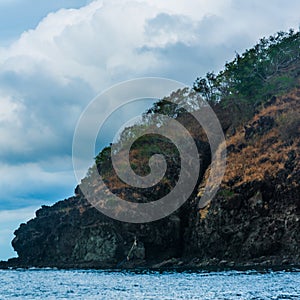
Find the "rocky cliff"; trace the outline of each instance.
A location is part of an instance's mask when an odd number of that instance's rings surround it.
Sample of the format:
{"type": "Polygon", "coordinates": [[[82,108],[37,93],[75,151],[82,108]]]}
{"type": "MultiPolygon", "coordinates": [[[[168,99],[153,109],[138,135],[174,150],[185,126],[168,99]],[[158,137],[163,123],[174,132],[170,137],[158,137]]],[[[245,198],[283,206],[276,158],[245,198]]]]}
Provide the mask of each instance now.
{"type": "MultiPolygon", "coordinates": [[[[154,113],[166,114],[181,123],[190,133],[198,150],[201,168],[197,184],[185,204],[171,215],[158,221],[142,224],[125,223],[113,220],[102,214],[89,203],[82,192],[84,184],[89,186],[89,198],[94,199],[100,204],[108,189],[123,199],[134,203],[154,201],[168,194],[176,185],[179,176],[181,159],[176,147],[167,139],[155,135],[140,139],[131,147],[130,160],[132,169],[139,175],[147,175],[149,171],[149,158],[158,153],[164,155],[167,165],[167,172],[160,182],[149,188],[132,188],[119,179],[112,166],[110,147],[103,149],[97,157],[95,164],[75,190],[75,196],[57,203],[50,207],[44,206],[36,212],[36,217],[17,229],[12,244],[19,257],[0,266],[39,266],[111,268],[181,266],[191,267],[220,266],[266,266],[300,264],[300,117],[300,32],[281,33],[263,40],[255,46],[225,65],[225,69],[218,74],[208,73],[206,77],[197,79],[192,93],[186,97],[186,89],[170,95],[177,101],[191,101],[188,105],[202,111],[206,109],[195,95],[199,94],[211,104],[220,121],[227,142],[227,167],[218,193],[203,206],[198,207],[205,186],[215,182],[208,180],[212,164],[208,138],[199,124],[189,112],[177,107],[166,98],[157,102],[144,116],[149,122],[141,125],[151,126],[154,113]],[[95,172],[100,172],[104,182],[99,183],[95,172]]],[[[121,136],[124,141],[138,131],[140,125],[135,125],[124,130],[121,136]]],[[[114,200],[105,202],[121,212],[114,200]]],[[[188,180],[192,177],[188,172],[183,175],[188,180]]],[[[122,164],[122,152],[119,159],[122,164]]]]}
{"type": "MultiPolygon", "coordinates": [[[[203,209],[199,211],[193,210],[190,219],[190,224],[185,236],[186,243],[185,255],[198,257],[202,264],[213,258],[224,263],[232,264],[240,262],[262,263],[268,265],[300,263],[300,163],[299,158],[300,148],[300,121],[299,117],[300,109],[300,89],[279,98],[274,97],[269,101],[265,103],[263,108],[241,129],[227,139],[228,153],[227,168],[221,188],[215,198],[203,209]]],[[[197,196],[201,197],[201,188],[197,196]]]]}
{"type": "MultiPolygon", "coordinates": [[[[207,206],[199,210],[198,205],[204,183],[210,170],[208,163],[202,181],[187,203],[178,211],[166,218],[155,222],[143,224],[132,224],[115,221],[103,215],[88,203],[77,187],[75,196],[57,203],[50,207],[44,206],[36,212],[36,218],[20,226],[12,243],[19,257],[14,263],[18,265],[31,266],[88,267],[115,267],[188,265],[186,266],[227,265],[264,264],[262,265],[293,264],[300,262],[300,164],[299,157],[300,137],[299,133],[300,89],[296,89],[290,93],[280,97],[273,97],[244,125],[230,130],[227,117],[222,126],[227,127],[227,167],[220,191],[207,206]]],[[[204,159],[209,162],[208,149],[199,141],[204,159]]],[[[126,191],[130,197],[137,197],[136,191],[126,191]]],[[[119,194],[125,191],[125,187],[118,187],[119,194]]]]}

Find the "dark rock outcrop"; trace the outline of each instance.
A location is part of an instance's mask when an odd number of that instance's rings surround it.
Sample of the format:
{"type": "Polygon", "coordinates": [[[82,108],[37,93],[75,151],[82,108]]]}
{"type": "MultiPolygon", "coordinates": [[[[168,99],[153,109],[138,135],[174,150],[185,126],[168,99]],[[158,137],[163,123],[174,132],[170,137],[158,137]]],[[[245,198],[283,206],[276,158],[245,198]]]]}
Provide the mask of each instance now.
{"type": "MultiPolygon", "coordinates": [[[[198,203],[202,192],[196,190],[184,206],[172,215],[159,221],[145,224],[131,224],[115,221],[103,215],[88,203],[77,186],[75,196],[57,203],[51,207],[44,206],[36,212],[36,217],[15,231],[16,236],[12,243],[20,258],[0,266],[44,266],[98,268],[108,267],[113,268],[142,266],[167,267],[199,267],[212,266],[229,267],[258,265],[267,267],[278,264],[284,265],[300,263],[300,164],[299,160],[300,136],[294,127],[292,137],[284,131],[286,119],[290,113],[300,112],[298,92],[290,94],[288,103],[280,98],[273,99],[242,128],[235,128],[227,138],[228,165],[220,190],[207,206],[199,210],[198,203]]],[[[125,190],[123,186],[114,187],[116,192],[131,197],[146,198],[150,195],[159,196],[169,191],[162,185],[158,185],[150,191],[125,190]]],[[[201,151],[204,167],[202,171],[204,178],[201,187],[205,182],[209,168],[210,156],[206,141],[194,136],[201,151]]],[[[170,176],[178,171],[176,164],[171,166],[170,176]]],[[[230,122],[221,120],[225,130],[230,127],[230,122]]],[[[197,132],[190,121],[190,125],[197,132]]],[[[174,182],[168,181],[172,186],[174,182]]]]}
{"type": "Polygon", "coordinates": [[[186,232],[185,256],[196,256],[201,260],[208,261],[213,258],[222,261],[239,263],[252,262],[252,264],[260,264],[264,261],[269,261],[268,265],[300,262],[300,211],[299,207],[300,197],[300,169],[299,150],[300,128],[291,127],[293,132],[298,131],[298,135],[293,134],[293,141],[289,137],[288,128],[281,125],[282,120],[292,120],[293,111],[300,112],[299,98],[294,93],[287,107],[285,99],[270,102],[247,126],[244,135],[241,133],[229,139],[227,168],[220,191],[207,207],[195,214],[196,206],[189,219],[190,223],[186,232]],[[278,134],[278,129],[285,130],[283,135],[278,134]],[[245,145],[239,149],[240,144],[245,145]]]}
{"type": "MultiPolygon", "coordinates": [[[[186,252],[185,255],[198,257],[202,260],[206,260],[213,257],[222,260],[240,262],[251,261],[264,257],[280,260],[289,258],[289,262],[300,263],[300,222],[299,199],[300,191],[299,186],[293,188],[287,183],[282,187],[275,178],[266,178],[260,182],[249,182],[241,188],[234,188],[232,194],[224,193],[223,189],[211,202],[207,215],[203,219],[197,214],[191,222],[186,237],[187,244],[185,248],[186,252]]],[[[294,175],[289,179],[299,183],[299,173],[294,175]]]]}
{"type": "Polygon", "coordinates": [[[130,260],[140,263],[144,263],[145,259],[149,260],[164,259],[181,255],[180,224],[180,219],[174,215],[151,224],[131,224],[115,221],[105,216],[91,206],[82,198],[78,196],[59,202],[52,207],[44,207],[36,213],[37,217],[20,227],[15,233],[16,237],[12,243],[19,256],[20,263],[24,265],[37,266],[82,267],[116,267],[126,265],[127,256],[136,238],[137,243],[130,255],[130,260]]]}

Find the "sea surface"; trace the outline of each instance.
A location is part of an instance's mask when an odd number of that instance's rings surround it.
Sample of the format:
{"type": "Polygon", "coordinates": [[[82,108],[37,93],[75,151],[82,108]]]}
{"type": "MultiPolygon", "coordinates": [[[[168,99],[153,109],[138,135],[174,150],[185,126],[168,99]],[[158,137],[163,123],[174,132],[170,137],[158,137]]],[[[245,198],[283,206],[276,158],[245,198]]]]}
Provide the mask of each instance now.
{"type": "Polygon", "coordinates": [[[197,272],[163,272],[145,271],[141,272],[119,271],[71,270],[70,271],[49,269],[35,269],[21,270],[0,270],[0,299],[98,299],[300,299],[300,270],[280,271],[234,271],[212,272],[205,271],[197,272]]]}

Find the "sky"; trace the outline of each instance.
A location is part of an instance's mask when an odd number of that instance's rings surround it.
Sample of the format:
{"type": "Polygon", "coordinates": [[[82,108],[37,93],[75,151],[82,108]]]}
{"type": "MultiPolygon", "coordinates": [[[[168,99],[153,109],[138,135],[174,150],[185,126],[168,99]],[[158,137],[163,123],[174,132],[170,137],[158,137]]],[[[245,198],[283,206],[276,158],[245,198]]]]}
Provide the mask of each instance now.
{"type": "MultiPolygon", "coordinates": [[[[72,167],[72,140],[77,121],[87,104],[98,94],[116,83],[133,78],[149,76],[164,77],[180,81],[190,86],[198,76],[203,76],[207,71],[219,71],[226,61],[230,61],[237,53],[251,47],[262,37],[290,28],[299,29],[300,0],[285,1],[281,0],[266,1],[256,0],[109,0],[88,1],[84,0],[0,0],[0,261],[16,255],[10,245],[14,229],[34,216],[34,211],[44,204],[50,204],[73,195],[76,182],[72,167]]],[[[111,137],[109,132],[103,139],[103,144],[108,143],[111,137]]]]}

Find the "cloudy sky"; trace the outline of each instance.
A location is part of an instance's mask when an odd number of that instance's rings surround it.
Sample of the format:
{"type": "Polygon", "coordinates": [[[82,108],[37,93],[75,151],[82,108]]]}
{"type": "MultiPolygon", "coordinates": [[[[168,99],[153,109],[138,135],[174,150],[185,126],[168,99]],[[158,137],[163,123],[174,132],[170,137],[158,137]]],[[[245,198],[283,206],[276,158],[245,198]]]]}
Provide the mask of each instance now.
{"type": "Polygon", "coordinates": [[[32,218],[35,210],[42,204],[49,204],[72,195],[76,182],[72,168],[72,139],[77,120],[85,107],[97,94],[114,84],[132,78],[148,76],[168,77],[191,85],[196,77],[212,70],[218,71],[226,62],[234,57],[235,51],[240,52],[252,46],[260,37],[270,35],[280,30],[299,29],[300,0],[283,1],[239,0],[100,0],[96,1],[76,0],[0,0],[0,221],[0,260],[16,255],[9,245],[14,231],[20,223],[32,218]]]}

